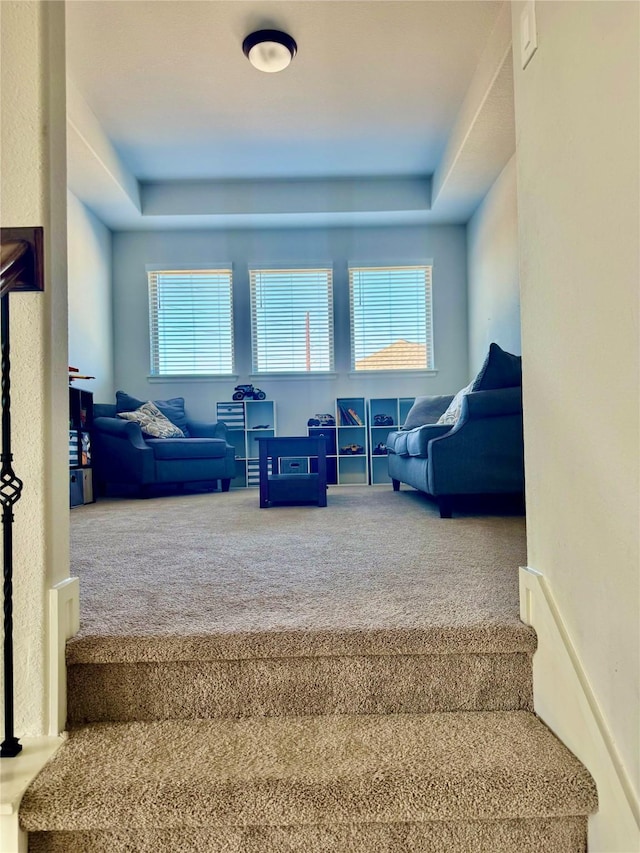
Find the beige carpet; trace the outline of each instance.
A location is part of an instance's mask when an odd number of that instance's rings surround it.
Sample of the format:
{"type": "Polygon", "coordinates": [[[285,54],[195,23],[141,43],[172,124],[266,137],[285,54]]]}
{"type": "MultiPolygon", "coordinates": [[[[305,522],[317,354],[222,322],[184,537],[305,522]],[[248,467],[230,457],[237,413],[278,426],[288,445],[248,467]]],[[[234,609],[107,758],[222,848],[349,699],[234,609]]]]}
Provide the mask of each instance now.
{"type": "Polygon", "coordinates": [[[21,812],[22,825],[31,832],[46,831],[51,840],[59,830],[66,834],[67,852],[99,850],[101,833],[119,828],[122,836],[114,850],[137,850],[131,842],[141,832],[154,839],[156,850],[168,851],[177,824],[198,837],[199,850],[227,850],[240,828],[264,827],[261,845],[250,849],[324,852],[323,828],[343,837],[342,851],[389,850],[455,851],[498,850],[561,853],[584,850],[584,820],[577,824],[575,818],[596,808],[594,783],[583,767],[531,713],[519,712],[360,717],[333,716],[263,719],[96,725],[77,732],[26,793],[21,812]],[[422,846],[366,845],[380,824],[388,829],[409,828],[417,842],[432,838],[422,846]],[[285,843],[269,847],[263,839],[279,826],[285,843]],[[79,832],[84,848],[74,842],[73,831],[79,832]],[[447,848],[446,843],[457,833],[459,842],[447,848]],[[557,819],[567,818],[559,835],[557,819]]]}
{"type": "Polygon", "coordinates": [[[199,655],[245,653],[252,645],[263,655],[276,643],[280,655],[288,644],[288,654],[347,654],[361,650],[383,655],[392,643],[394,653],[423,653],[425,649],[494,650],[498,644],[503,651],[534,649],[534,635],[518,618],[518,567],[526,562],[524,518],[480,515],[441,520],[433,504],[416,492],[373,487],[335,487],[329,489],[328,506],[275,507],[259,510],[257,489],[140,500],[107,500],[72,510],[71,571],[81,582],[81,631],[69,644],[70,662],[94,660],[193,659],[195,642],[199,655]],[[154,636],[153,651],[141,638],[154,636]]]}
{"type": "Polygon", "coordinates": [[[68,643],[69,740],[27,791],[19,813],[32,853],[545,853],[586,853],[587,816],[597,805],[594,783],[586,770],[532,713],[532,659],[536,636],[518,620],[518,566],[525,562],[524,518],[472,514],[441,521],[433,505],[417,493],[380,488],[330,488],[328,507],[282,507],[259,510],[257,490],[160,498],[146,501],[109,500],[72,513],[72,571],[81,581],[81,633],[68,643]]]}
{"type": "Polygon", "coordinates": [[[151,830],[126,828],[96,832],[84,831],[30,832],[29,853],[156,853],[586,853],[586,832],[587,818],[583,816],[565,816],[561,818],[441,822],[422,821],[418,823],[406,822],[293,827],[252,826],[246,827],[185,827],[151,830]]]}
{"type": "Polygon", "coordinates": [[[68,749],[51,762],[48,774],[31,787],[25,805],[31,815],[27,828],[81,829],[104,828],[126,822],[131,808],[124,795],[111,802],[112,793],[139,789],[139,827],[167,828],[175,823],[176,811],[187,825],[305,825],[354,822],[526,818],[572,814],[594,805],[592,783],[585,769],[533,715],[523,712],[460,714],[295,717],[283,719],[196,721],[187,728],[180,722],[92,726],[72,738],[68,749]],[[72,764],[101,749],[105,762],[94,770],[92,783],[79,803],[77,792],[66,787],[72,764]],[[541,775],[534,758],[543,754],[547,786],[536,785],[541,775]],[[75,810],[74,827],[65,826],[64,814],[75,810]],[[39,806],[41,824],[32,811],[39,806]],[[242,795],[250,786],[252,798],[242,795]]]}
{"type": "Polygon", "coordinates": [[[99,502],[72,515],[72,570],[80,575],[82,597],[82,632],[68,644],[68,714],[70,723],[285,715],[427,713],[441,711],[532,709],[531,656],[535,647],[535,634],[518,620],[517,569],[524,560],[524,521],[522,517],[472,516],[443,521],[430,503],[415,492],[379,488],[343,487],[331,489],[328,506],[258,508],[257,490],[132,501],[99,502]]]}

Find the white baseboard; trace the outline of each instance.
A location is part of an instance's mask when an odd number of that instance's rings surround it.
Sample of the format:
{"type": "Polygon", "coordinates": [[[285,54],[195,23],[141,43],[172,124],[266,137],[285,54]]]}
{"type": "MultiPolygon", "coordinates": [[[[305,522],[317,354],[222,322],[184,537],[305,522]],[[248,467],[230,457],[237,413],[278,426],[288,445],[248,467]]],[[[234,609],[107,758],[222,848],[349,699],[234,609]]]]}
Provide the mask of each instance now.
{"type": "Polygon", "coordinates": [[[522,621],[534,628],[538,636],[538,649],[533,658],[534,704],[536,713],[583,763],[591,773],[597,785],[599,802],[598,812],[589,819],[589,853],[632,853],[640,850],[640,803],[606,720],[588,679],[547,581],[541,573],[531,568],[520,568],[520,614],[522,621]]]}
{"type": "Polygon", "coordinates": [[[49,596],[49,736],[56,737],[65,729],[67,708],[66,697],[66,672],[65,649],[66,641],[79,630],[79,578],[67,578],[50,589],[49,596]]]}

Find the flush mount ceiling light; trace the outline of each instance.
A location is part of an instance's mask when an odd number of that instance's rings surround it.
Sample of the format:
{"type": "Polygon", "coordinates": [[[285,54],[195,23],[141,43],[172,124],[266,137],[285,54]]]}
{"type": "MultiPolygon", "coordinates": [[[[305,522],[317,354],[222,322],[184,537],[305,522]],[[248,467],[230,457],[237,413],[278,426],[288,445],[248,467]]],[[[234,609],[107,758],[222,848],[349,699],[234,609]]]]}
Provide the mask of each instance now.
{"type": "Polygon", "coordinates": [[[244,53],[255,68],[261,71],[269,73],[281,71],[287,67],[297,52],[297,46],[295,40],[286,33],[275,30],[259,30],[245,37],[242,47],[244,53]]]}

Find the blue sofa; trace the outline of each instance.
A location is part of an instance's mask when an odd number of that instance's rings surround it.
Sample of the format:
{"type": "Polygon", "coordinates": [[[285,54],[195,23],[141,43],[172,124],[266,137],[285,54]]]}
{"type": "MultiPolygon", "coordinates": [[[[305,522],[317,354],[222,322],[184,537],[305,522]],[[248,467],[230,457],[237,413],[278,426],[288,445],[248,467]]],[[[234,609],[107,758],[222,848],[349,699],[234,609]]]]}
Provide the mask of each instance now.
{"type": "Polygon", "coordinates": [[[456,500],[462,496],[511,495],[522,503],[524,496],[524,457],[521,378],[520,358],[505,352],[493,343],[483,368],[474,381],[455,396],[417,397],[403,428],[389,434],[387,441],[388,467],[395,491],[404,483],[436,499],[442,518],[451,518],[456,500]],[[453,408],[447,423],[437,423],[440,418],[453,408]]]}
{"type": "Polygon", "coordinates": [[[231,479],[235,476],[235,448],[226,441],[227,427],[223,422],[209,423],[187,419],[184,410],[184,398],[153,402],[169,420],[183,432],[183,437],[157,438],[143,433],[139,423],[118,417],[119,412],[129,412],[139,408],[144,402],[118,391],[115,404],[95,404],[92,432],[94,477],[98,494],[125,486],[129,492],[133,486],[142,497],[151,494],[154,487],[171,485],[178,486],[201,484],[217,489],[219,480],[221,491],[228,491],[231,479]]]}

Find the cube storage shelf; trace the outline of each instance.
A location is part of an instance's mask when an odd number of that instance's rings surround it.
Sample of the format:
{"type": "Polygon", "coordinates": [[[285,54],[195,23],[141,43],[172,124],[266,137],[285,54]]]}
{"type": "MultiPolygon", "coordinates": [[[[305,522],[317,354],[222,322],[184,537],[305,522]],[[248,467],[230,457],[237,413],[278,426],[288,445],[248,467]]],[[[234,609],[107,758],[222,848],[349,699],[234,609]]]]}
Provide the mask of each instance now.
{"type": "MultiPolygon", "coordinates": [[[[414,401],[414,397],[386,398],[343,397],[335,400],[335,426],[307,426],[307,434],[312,437],[325,436],[327,452],[327,483],[335,485],[389,485],[387,454],[383,448],[388,434],[403,424],[414,401]],[[376,416],[385,416],[385,421],[391,419],[392,423],[376,424],[376,416]]],[[[258,401],[245,400],[237,402],[217,402],[216,407],[217,419],[225,423],[228,429],[227,441],[234,446],[236,454],[236,475],[230,484],[234,488],[258,487],[259,483],[259,452],[258,437],[276,437],[276,403],[271,400],[258,401]]],[[[289,472],[316,473],[317,459],[293,458],[281,462],[289,472]]]]}
{"type": "Polygon", "coordinates": [[[276,435],[275,402],[271,400],[258,401],[254,400],[243,400],[245,401],[217,402],[216,407],[217,420],[224,422],[228,428],[227,437],[228,443],[234,446],[236,455],[236,475],[231,482],[231,488],[257,487],[259,483],[259,447],[257,439],[261,437],[272,437],[276,435]]]}
{"type": "Polygon", "coordinates": [[[405,422],[408,413],[414,402],[415,398],[391,398],[371,398],[368,402],[368,417],[370,460],[369,476],[371,485],[389,485],[389,480],[386,441],[389,432],[396,430],[405,422]],[[386,422],[376,425],[377,420],[386,422]],[[387,423],[390,418],[393,423],[387,423]]]}
{"type": "Polygon", "coordinates": [[[70,507],[94,502],[91,450],[91,432],[93,421],[93,392],[70,386],[69,391],[69,443],[68,448],[70,476],[70,507]]]}
{"type": "Polygon", "coordinates": [[[368,448],[367,419],[365,397],[350,397],[348,398],[338,398],[335,403],[335,426],[308,427],[308,436],[325,436],[327,444],[327,480],[329,484],[360,484],[365,485],[369,483],[368,464],[368,448]]]}

